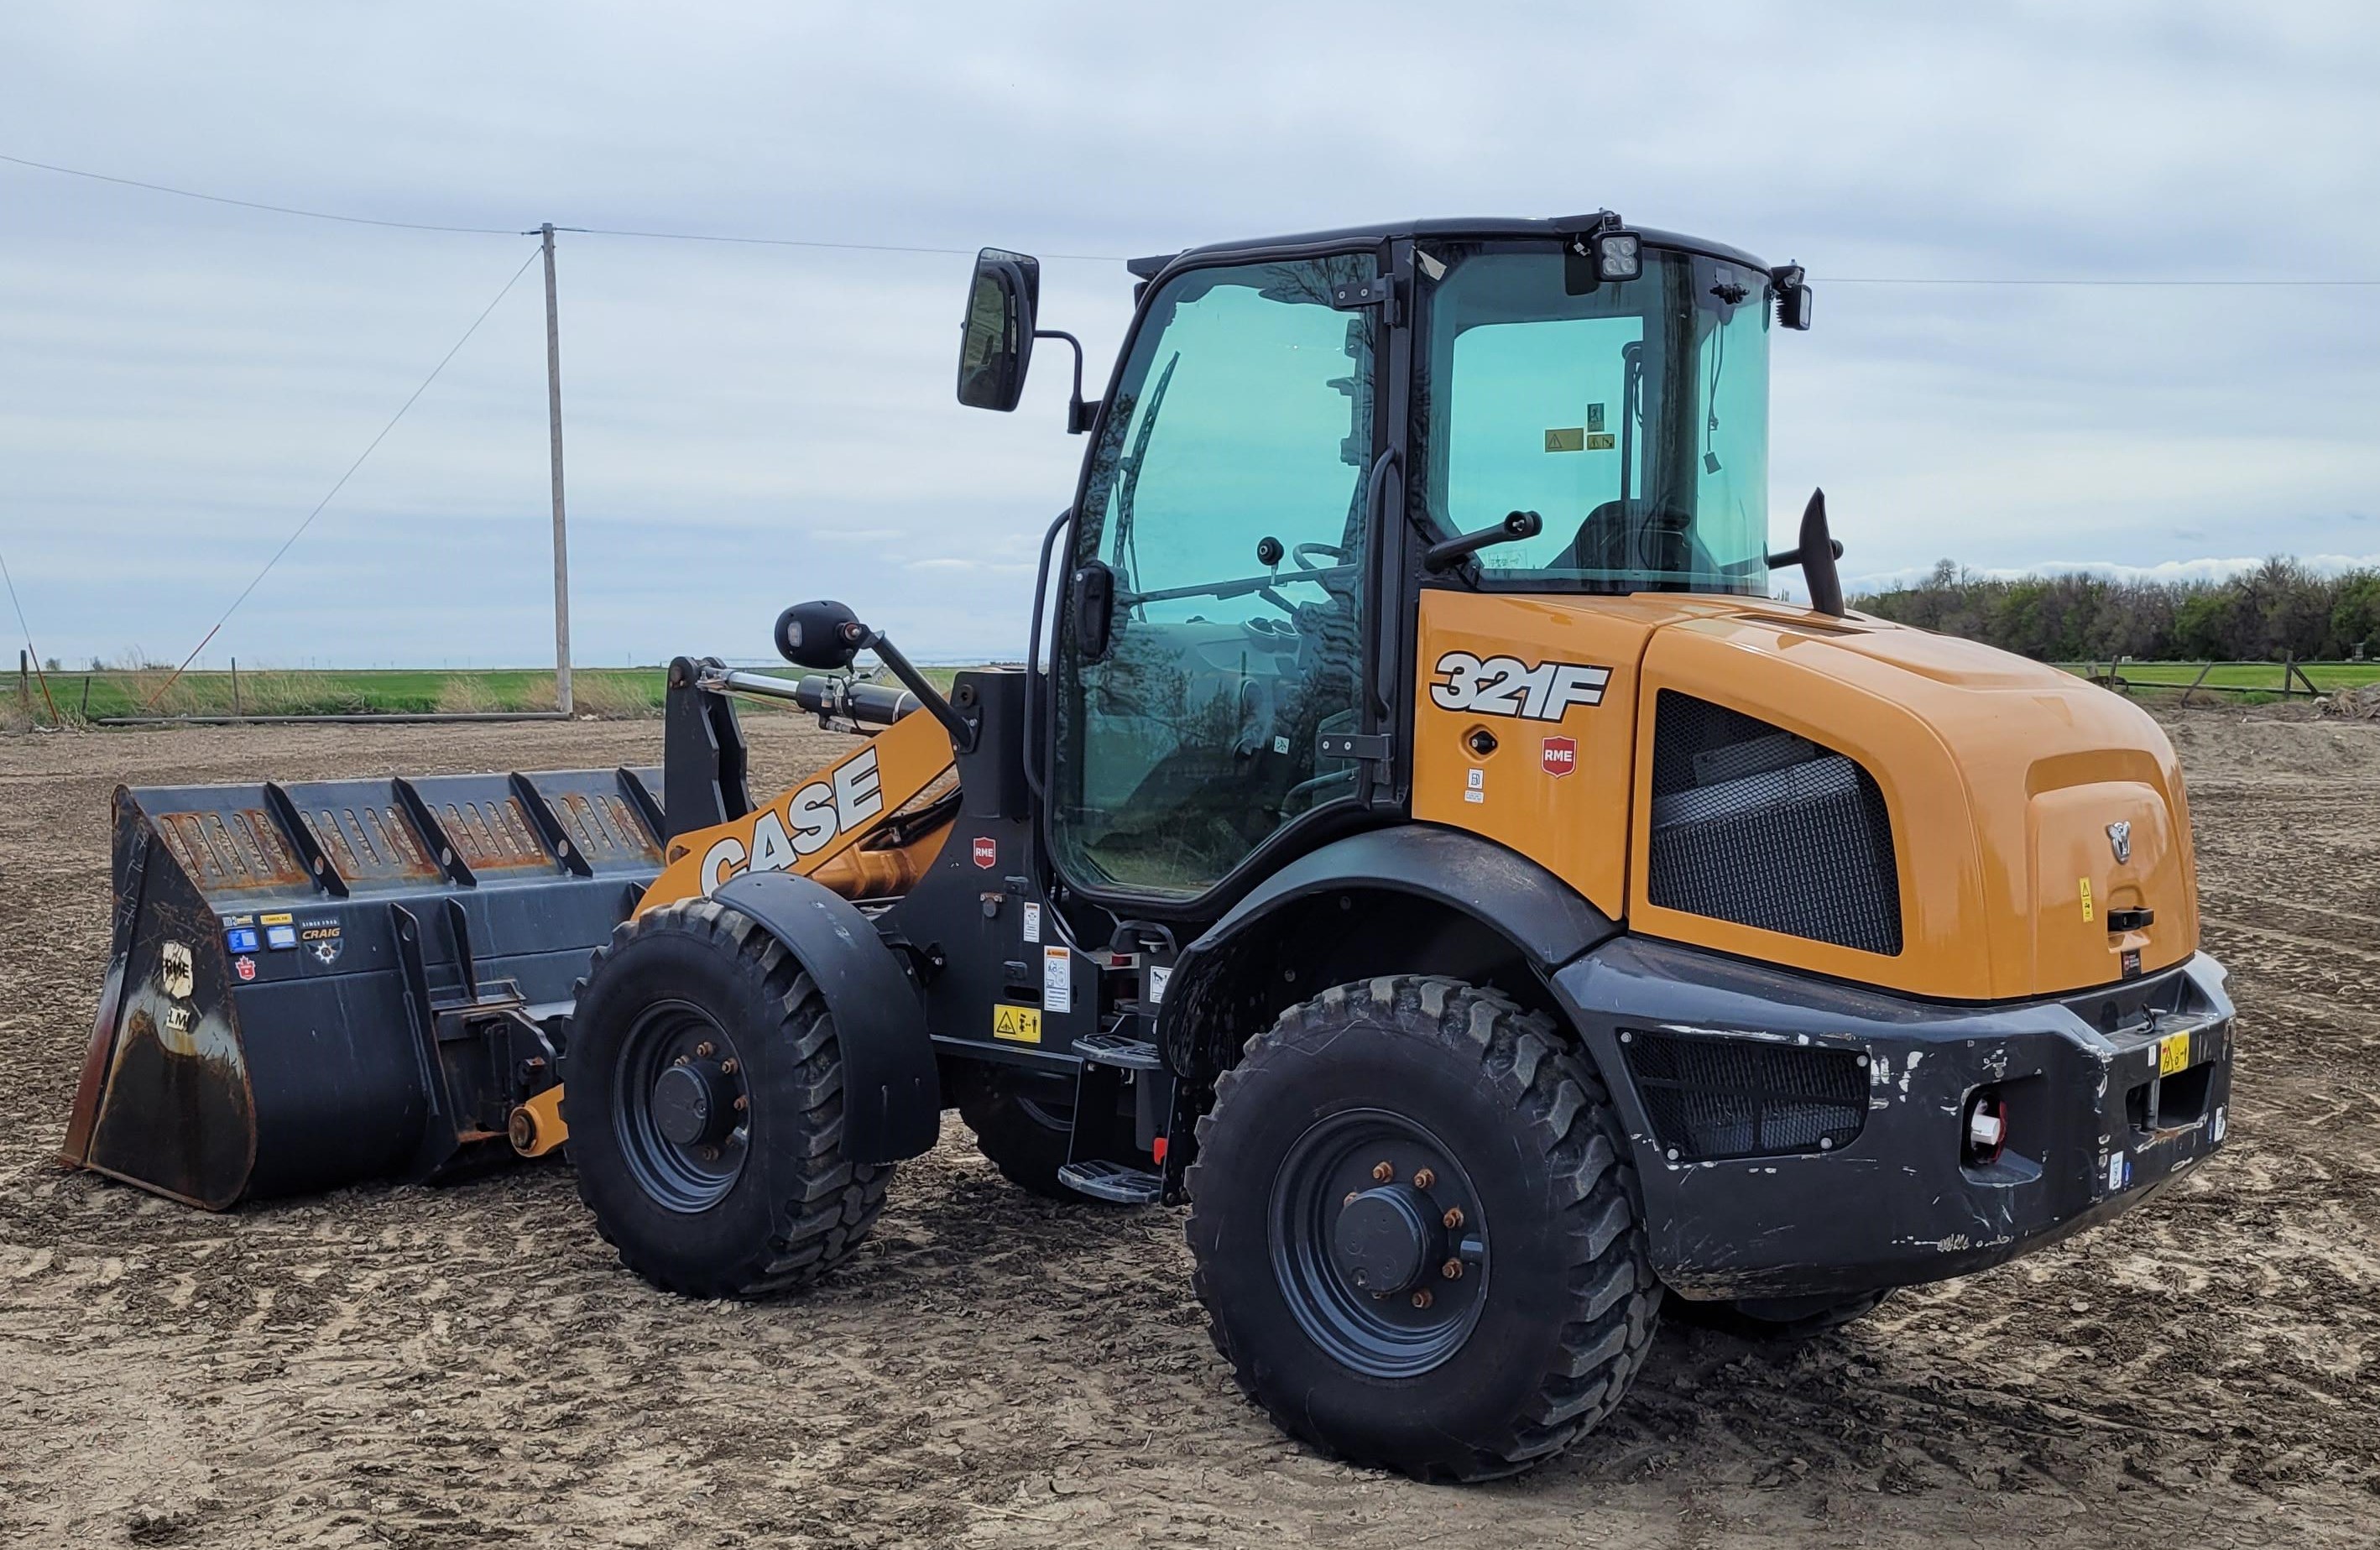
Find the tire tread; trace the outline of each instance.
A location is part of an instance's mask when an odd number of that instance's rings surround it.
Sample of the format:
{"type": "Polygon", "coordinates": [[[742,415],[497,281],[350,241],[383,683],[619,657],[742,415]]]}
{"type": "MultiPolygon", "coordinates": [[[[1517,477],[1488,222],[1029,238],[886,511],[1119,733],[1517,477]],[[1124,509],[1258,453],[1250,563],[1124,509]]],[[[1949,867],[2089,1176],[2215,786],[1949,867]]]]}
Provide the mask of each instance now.
{"type": "MultiPolygon", "coordinates": [[[[1632,1201],[1630,1169],[1617,1139],[1609,1095],[1594,1067],[1574,1049],[1551,1020],[1494,989],[1440,976],[1402,975],[1331,987],[1283,1012],[1273,1025],[1248,1039],[1242,1060],[1218,1077],[1213,1108],[1196,1122],[1203,1158],[1215,1116],[1282,1045],[1301,1034],[1343,1023],[1350,1011],[1385,1013],[1382,1020],[1478,1058],[1491,1090],[1511,1104],[1515,1131],[1539,1148],[1573,1192],[1560,1209],[1560,1230],[1572,1247],[1568,1280],[1574,1316],[1561,1328],[1555,1355],[1508,1433],[1453,1459],[1406,1471],[1426,1479],[1476,1481],[1517,1472],[1568,1445],[1615,1409],[1650,1351],[1662,1298],[1632,1201]]],[[[1287,1433],[1329,1454],[1344,1452],[1317,1431],[1292,1396],[1274,1392],[1215,1314],[1206,1263],[1194,1253],[1194,1288],[1208,1310],[1209,1335],[1243,1392],[1287,1433]]],[[[1200,1212],[1201,1162],[1187,1169],[1194,1237],[1200,1212]]]]}

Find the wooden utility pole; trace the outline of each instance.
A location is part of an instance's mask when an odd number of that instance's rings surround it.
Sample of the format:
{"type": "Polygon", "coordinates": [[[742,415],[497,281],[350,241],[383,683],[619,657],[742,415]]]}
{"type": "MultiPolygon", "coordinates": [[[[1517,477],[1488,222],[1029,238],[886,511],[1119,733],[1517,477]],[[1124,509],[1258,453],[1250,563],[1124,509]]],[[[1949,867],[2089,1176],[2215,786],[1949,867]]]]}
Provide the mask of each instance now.
{"type": "Polygon", "coordinates": [[[541,226],[546,315],[550,429],[555,647],[557,666],[557,709],[568,716],[573,710],[563,440],[553,225],[548,222],[541,226]]]}

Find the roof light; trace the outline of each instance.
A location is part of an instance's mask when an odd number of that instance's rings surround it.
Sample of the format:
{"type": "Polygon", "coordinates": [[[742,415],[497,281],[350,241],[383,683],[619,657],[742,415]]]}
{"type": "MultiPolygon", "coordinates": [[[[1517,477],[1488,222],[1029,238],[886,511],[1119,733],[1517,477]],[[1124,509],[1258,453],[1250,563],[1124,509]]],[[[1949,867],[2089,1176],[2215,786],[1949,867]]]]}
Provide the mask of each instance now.
{"type": "Polygon", "coordinates": [[[1640,277],[1643,267],[1642,242],[1637,234],[1621,230],[1606,230],[1595,234],[1591,240],[1599,278],[1608,281],[1628,281],[1640,277]]]}

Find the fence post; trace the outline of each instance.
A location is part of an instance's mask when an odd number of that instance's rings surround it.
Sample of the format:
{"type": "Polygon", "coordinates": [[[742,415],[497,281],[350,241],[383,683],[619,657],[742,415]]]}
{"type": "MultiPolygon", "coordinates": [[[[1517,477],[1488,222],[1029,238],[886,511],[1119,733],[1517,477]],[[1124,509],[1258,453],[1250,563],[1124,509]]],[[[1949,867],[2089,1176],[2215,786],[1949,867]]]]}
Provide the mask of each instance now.
{"type": "Polygon", "coordinates": [[[2292,660],[2289,665],[2289,672],[2294,674],[2298,682],[2303,684],[2310,697],[2320,697],[2320,692],[2301,668],[2297,666],[2292,660]]]}
{"type": "Polygon", "coordinates": [[[88,672],[85,676],[81,699],[80,719],[86,722],[89,722],[89,702],[91,685],[91,676],[88,672]]]}
{"type": "Polygon", "coordinates": [[[230,676],[233,714],[236,720],[241,717],[241,707],[238,672],[237,658],[233,657],[230,660],[230,676]]]}
{"type": "Polygon", "coordinates": [[[2184,707],[2190,703],[2192,696],[2205,681],[2215,664],[2211,659],[2202,664],[2201,672],[2185,692],[2180,703],[2184,707]]]}
{"type": "Polygon", "coordinates": [[[30,660],[28,650],[19,648],[18,696],[20,709],[29,725],[31,718],[30,702],[30,660]]]}

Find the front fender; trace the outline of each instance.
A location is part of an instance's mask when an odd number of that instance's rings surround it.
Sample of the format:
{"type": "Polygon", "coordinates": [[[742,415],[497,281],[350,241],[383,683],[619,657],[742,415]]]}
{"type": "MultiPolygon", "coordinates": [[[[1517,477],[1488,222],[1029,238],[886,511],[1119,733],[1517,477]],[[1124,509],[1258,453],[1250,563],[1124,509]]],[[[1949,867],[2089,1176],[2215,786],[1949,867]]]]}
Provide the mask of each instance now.
{"type": "Polygon", "coordinates": [[[1402,824],[1356,834],[1324,845],[1281,868],[1242,900],[1180,954],[1160,1011],[1157,1036],[1173,1072],[1197,1082],[1207,1079],[1197,1049],[1198,1030],[1220,1011],[1217,997],[1229,986],[1234,949],[1261,936],[1269,920],[1297,902],[1340,890],[1381,890],[1423,898],[1472,917],[1504,938],[1531,967],[1545,975],[1621,929],[1553,872],[1512,850],[1464,830],[1431,825],[1402,824]]]}
{"type": "Polygon", "coordinates": [[[893,949],[885,943],[867,916],[843,897],[804,876],[773,871],[742,873],[717,888],[713,901],[747,916],[775,937],[811,976],[833,1018],[844,1067],[844,1151],[856,1162],[880,1165],[920,1155],[935,1145],[941,1107],[935,1059],[919,997],[893,949]]]}

